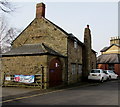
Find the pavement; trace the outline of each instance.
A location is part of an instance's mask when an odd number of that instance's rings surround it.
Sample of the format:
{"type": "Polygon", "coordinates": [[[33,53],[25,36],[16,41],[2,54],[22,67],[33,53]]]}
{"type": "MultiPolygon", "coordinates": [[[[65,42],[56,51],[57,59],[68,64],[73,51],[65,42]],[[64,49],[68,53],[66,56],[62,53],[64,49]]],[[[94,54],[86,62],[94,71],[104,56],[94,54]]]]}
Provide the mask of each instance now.
{"type": "Polygon", "coordinates": [[[10,96],[15,95],[23,94],[27,93],[38,90],[40,89],[27,88],[15,87],[14,87],[2,87],[2,97],[10,96]]]}
{"type": "MultiPolygon", "coordinates": [[[[72,105],[70,104],[79,105],[108,105],[108,106],[109,107],[109,105],[116,105],[118,104],[118,81],[106,81],[108,82],[100,83],[95,82],[85,83],[81,83],[67,86],[63,87],[59,87],[53,88],[46,90],[32,89],[34,90],[26,90],[29,92],[25,92],[25,90],[24,89],[25,88],[15,88],[14,92],[17,89],[18,89],[18,91],[19,93],[12,95],[14,94],[7,96],[3,97],[2,102],[0,102],[1,103],[5,106],[12,105],[28,105],[29,107],[29,103],[31,105],[40,105],[44,104],[47,105],[67,104],[72,105]],[[24,90],[24,92],[19,92],[19,91],[23,89],[24,90]],[[46,91],[50,91],[51,92],[46,92],[46,91]],[[81,100],[78,100],[79,99],[81,100]]],[[[4,92],[8,90],[6,89],[11,87],[4,87],[4,92]]],[[[118,106],[113,106],[116,107],[118,106]]]]}
{"type": "Polygon", "coordinates": [[[16,97],[19,96],[23,97],[23,96],[27,95],[31,95],[37,93],[44,93],[53,91],[57,90],[70,88],[78,86],[82,86],[80,87],[84,86],[100,84],[100,83],[93,82],[95,83],[91,82],[80,82],[82,83],[71,84],[73,85],[61,86],[55,87],[47,89],[32,88],[17,87],[2,87],[1,93],[0,96],[1,97],[4,99],[5,97],[5,99],[8,98],[12,98],[16,96],[16,97]]]}

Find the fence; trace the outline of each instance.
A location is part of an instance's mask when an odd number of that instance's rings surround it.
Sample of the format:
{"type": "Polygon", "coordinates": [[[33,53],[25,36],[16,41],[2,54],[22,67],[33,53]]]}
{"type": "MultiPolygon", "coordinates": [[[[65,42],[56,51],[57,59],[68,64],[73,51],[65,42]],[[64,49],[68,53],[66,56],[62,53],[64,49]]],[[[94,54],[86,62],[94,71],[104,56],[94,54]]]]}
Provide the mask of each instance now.
{"type": "Polygon", "coordinates": [[[4,75],[2,82],[3,80],[2,85],[3,86],[11,86],[26,87],[40,87],[42,90],[44,87],[44,75],[40,74],[30,75],[12,75],[8,73],[6,74],[5,72],[4,75]]]}

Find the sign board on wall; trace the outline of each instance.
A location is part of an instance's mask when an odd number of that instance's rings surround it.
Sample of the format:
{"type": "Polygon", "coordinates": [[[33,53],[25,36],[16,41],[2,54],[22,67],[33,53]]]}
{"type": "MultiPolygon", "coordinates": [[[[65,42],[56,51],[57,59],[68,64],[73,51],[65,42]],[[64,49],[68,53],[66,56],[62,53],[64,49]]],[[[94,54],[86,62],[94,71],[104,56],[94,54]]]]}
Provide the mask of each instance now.
{"type": "Polygon", "coordinates": [[[11,77],[5,77],[5,80],[10,81],[11,79],[11,77]]]}
{"type": "Polygon", "coordinates": [[[34,81],[34,75],[14,75],[14,81],[18,82],[27,83],[33,83],[34,81]]]}

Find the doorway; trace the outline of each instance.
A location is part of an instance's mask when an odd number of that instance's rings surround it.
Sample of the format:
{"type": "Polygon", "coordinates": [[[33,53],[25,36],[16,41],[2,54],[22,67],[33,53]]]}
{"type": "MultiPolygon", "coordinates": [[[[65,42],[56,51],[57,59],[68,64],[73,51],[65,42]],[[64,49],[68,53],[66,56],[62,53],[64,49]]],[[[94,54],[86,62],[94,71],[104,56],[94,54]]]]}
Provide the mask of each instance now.
{"type": "Polygon", "coordinates": [[[61,61],[57,58],[55,58],[50,61],[49,70],[49,87],[51,87],[59,85],[62,83],[62,66],[61,61]]]}

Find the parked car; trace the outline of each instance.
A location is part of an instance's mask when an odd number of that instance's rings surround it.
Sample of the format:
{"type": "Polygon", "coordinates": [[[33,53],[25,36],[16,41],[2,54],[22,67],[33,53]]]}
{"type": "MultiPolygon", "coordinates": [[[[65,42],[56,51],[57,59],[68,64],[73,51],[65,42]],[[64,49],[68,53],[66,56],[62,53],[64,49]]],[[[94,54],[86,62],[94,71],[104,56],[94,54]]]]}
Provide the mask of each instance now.
{"type": "Polygon", "coordinates": [[[104,70],[100,69],[92,69],[90,72],[90,73],[88,77],[89,80],[97,80],[101,82],[103,82],[108,79],[108,75],[105,71],[104,73],[104,70]]]}
{"type": "Polygon", "coordinates": [[[104,73],[105,71],[108,75],[110,80],[111,79],[118,79],[118,75],[112,70],[104,70],[104,73]]]}

